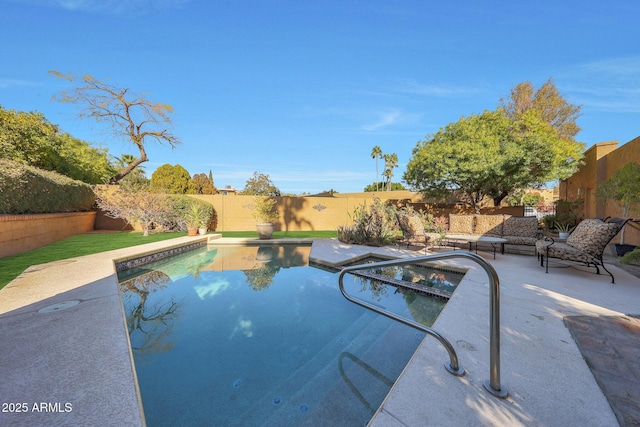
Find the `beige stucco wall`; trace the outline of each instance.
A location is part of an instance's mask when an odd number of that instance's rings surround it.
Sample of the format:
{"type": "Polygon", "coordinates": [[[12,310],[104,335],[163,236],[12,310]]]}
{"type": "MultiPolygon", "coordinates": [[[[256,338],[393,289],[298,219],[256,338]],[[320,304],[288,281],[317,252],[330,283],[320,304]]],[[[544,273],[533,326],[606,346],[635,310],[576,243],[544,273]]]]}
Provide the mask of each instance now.
{"type": "MultiPolygon", "coordinates": [[[[423,209],[437,216],[446,216],[452,212],[457,213],[469,211],[448,205],[442,206],[425,203],[419,193],[401,191],[395,192],[362,193],[336,194],[332,197],[276,197],[278,210],[280,214],[279,220],[275,221],[277,231],[336,230],[338,226],[352,224],[351,216],[355,208],[364,204],[371,205],[375,196],[384,201],[389,201],[401,203],[412,203],[415,209],[423,209]]],[[[192,197],[203,200],[213,205],[217,215],[217,224],[216,231],[255,231],[255,220],[252,215],[254,196],[190,195],[192,197]]],[[[497,212],[515,215],[523,215],[523,207],[517,207],[485,208],[481,213],[493,213],[497,212]]]]}
{"type": "MultiPolygon", "coordinates": [[[[336,229],[338,225],[348,223],[349,219],[348,215],[356,205],[364,203],[365,198],[307,197],[276,197],[278,210],[280,217],[275,223],[277,231],[330,230],[336,229]]],[[[217,231],[254,231],[256,222],[252,215],[254,197],[239,195],[234,196],[214,195],[190,195],[213,205],[217,215],[217,231]]]]}
{"type": "Polygon", "coordinates": [[[93,231],[96,212],[81,212],[79,213],[64,213],[29,215],[0,215],[0,257],[22,253],[77,234],[93,231]]]}
{"type": "MultiPolygon", "coordinates": [[[[560,199],[570,201],[583,200],[581,218],[592,218],[596,216],[622,217],[622,211],[611,202],[605,202],[595,197],[597,185],[609,179],[616,171],[629,162],[640,162],[640,136],[622,145],[618,148],[618,141],[612,141],[595,144],[586,151],[583,159],[584,163],[574,175],[560,183],[560,199]]],[[[625,229],[625,243],[640,245],[640,229],[636,222],[625,229]]],[[[619,241],[619,236],[614,241],[619,241]]],[[[635,216],[639,216],[636,211],[635,216]]]]}

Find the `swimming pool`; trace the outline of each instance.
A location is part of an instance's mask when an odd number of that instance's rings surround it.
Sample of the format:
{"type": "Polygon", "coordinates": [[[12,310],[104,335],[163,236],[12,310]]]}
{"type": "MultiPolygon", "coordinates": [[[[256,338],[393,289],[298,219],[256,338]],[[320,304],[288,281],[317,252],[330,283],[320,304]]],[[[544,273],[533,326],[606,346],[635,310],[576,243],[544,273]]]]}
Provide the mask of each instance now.
{"type": "MultiPolygon", "coordinates": [[[[204,248],[118,274],[146,420],[149,426],[174,425],[366,425],[424,337],[423,333],[350,303],[339,293],[336,270],[307,265],[310,247],[278,246],[204,248]]],[[[361,277],[354,277],[345,284],[349,293],[425,324],[431,325],[444,305],[444,301],[361,277]]]]}

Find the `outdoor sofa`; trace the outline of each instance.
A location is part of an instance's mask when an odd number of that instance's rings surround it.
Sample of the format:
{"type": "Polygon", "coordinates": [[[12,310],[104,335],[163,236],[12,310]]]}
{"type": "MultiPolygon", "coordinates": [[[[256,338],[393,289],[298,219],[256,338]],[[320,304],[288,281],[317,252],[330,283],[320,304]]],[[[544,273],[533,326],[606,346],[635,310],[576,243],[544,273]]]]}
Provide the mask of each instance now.
{"type": "MultiPolygon", "coordinates": [[[[427,247],[433,246],[441,241],[447,243],[446,235],[478,237],[478,236],[495,237],[507,240],[500,246],[503,254],[505,244],[530,246],[535,247],[537,241],[543,237],[536,217],[528,217],[499,214],[495,215],[468,214],[450,214],[448,228],[443,235],[437,233],[425,231],[424,226],[418,215],[404,214],[397,214],[398,222],[403,234],[403,243],[410,245],[423,245],[427,247]]],[[[452,245],[456,242],[447,242],[452,245]]]]}
{"type": "Polygon", "coordinates": [[[446,234],[481,236],[501,238],[507,241],[501,246],[501,252],[504,253],[504,245],[522,245],[535,247],[537,241],[543,237],[537,218],[534,216],[515,216],[504,214],[491,215],[487,214],[449,214],[449,225],[446,234]]]}

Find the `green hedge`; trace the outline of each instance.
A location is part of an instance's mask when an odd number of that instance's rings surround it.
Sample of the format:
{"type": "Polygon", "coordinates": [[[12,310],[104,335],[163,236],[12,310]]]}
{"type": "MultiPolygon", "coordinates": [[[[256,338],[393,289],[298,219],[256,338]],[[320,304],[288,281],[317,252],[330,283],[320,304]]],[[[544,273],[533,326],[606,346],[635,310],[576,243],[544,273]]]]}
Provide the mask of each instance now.
{"type": "Polygon", "coordinates": [[[208,226],[213,219],[214,209],[210,203],[194,198],[188,196],[178,195],[169,195],[169,199],[171,202],[173,213],[179,224],[178,230],[185,231],[192,211],[192,206],[195,205],[199,207],[203,212],[205,218],[204,221],[208,226]]]}
{"type": "Polygon", "coordinates": [[[90,211],[93,209],[95,197],[91,187],[87,184],[67,177],[54,172],[47,171],[5,159],[0,159],[0,214],[32,214],[66,212],[90,211]]]}

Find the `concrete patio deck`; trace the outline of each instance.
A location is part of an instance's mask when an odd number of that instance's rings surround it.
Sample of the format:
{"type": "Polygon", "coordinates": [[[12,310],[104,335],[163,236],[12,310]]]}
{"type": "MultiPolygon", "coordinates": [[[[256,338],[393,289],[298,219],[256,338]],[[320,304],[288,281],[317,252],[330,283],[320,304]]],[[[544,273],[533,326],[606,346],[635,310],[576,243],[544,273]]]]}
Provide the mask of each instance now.
{"type": "MultiPolygon", "coordinates": [[[[501,385],[509,391],[508,399],[498,399],[486,392],[482,383],[489,378],[489,291],[485,272],[466,259],[445,261],[449,264],[467,267],[469,271],[433,327],[451,341],[466,372],[465,377],[455,377],[444,369],[447,353],[434,338],[426,337],[370,424],[375,427],[386,426],[500,425],[519,426],[616,426],[620,423],[565,323],[567,316],[601,319],[622,317],[640,312],[640,279],[614,266],[610,268],[616,278],[616,284],[611,284],[607,275],[597,275],[590,269],[555,263],[547,275],[532,255],[485,255],[499,274],[501,286],[501,385]]],[[[182,238],[32,267],[0,291],[0,393],[3,405],[26,403],[22,412],[0,411],[0,425],[145,425],[112,260],[193,242],[199,238],[182,238]]],[[[317,262],[334,265],[369,252],[414,257],[420,254],[395,247],[377,248],[345,245],[329,238],[314,241],[311,258],[317,262]]],[[[637,381],[640,377],[640,348],[636,345],[624,360],[620,354],[611,354],[613,364],[628,363],[627,381],[637,381]]],[[[597,323],[585,329],[594,339],[581,346],[601,346],[597,323]]],[[[639,385],[627,392],[630,400],[637,399],[639,385]]],[[[624,392],[629,383],[619,380],[616,387],[624,392]]],[[[604,374],[616,378],[617,372],[605,369],[604,374]]]]}

